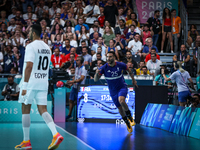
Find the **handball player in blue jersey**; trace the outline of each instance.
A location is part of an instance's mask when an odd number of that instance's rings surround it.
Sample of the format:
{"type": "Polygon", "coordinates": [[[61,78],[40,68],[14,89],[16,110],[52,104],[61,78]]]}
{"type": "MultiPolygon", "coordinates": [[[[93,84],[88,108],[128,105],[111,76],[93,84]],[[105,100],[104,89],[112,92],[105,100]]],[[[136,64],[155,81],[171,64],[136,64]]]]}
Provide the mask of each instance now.
{"type": "Polygon", "coordinates": [[[109,51],[107,54],[107,63],[104,65],[99,69],[97,69],[94,79],[95,82],[99,80],[102,74],[104,74],[105,78],[107,81],[110,93],[110,97],[111,96],[114,103],[119,110],[119,112],[125,122],[127,126],[128,131],[131,133],[132,131],[132,126],[136,125],[135,124],[128,106],[125,101],[128,91],[127,85],[125,82],[123,75],[123,71],[127,71],[131,77],[132,79],[132,83],[137,86],[137,82],[135,81],[134,76],[130,69],[128,68],[127,67],[125,63],[117,62],[115,60],[116,57],[114,52],[113,51],[109,51]]]}

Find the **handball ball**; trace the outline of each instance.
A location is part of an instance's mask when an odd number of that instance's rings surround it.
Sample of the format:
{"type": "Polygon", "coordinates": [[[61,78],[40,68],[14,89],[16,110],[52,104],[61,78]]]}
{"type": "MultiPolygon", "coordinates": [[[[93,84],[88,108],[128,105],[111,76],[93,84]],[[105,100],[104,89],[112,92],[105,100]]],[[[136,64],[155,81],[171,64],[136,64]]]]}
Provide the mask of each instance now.
{"type": "Polygon", "coordinates": [[[57,87],[63,87],[64,85],[65,84],[61,81],[58,81],[56,84],[57,87]]]}

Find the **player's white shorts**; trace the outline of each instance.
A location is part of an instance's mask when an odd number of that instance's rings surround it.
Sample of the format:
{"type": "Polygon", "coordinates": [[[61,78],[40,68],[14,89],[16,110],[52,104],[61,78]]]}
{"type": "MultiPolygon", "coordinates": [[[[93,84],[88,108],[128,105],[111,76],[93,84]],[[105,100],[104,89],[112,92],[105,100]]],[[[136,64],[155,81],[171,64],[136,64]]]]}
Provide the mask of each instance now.
{"type": "Polygon", "coordinates": [[[22,95],[22,91],[20,88],[19,98],[18,102],[20,103],[24,103],[25,105],[29,104],[33,104],[32,103],[35,99],[36,104],[39,105],[47,105],[47,96],[48,90],[33,90],[27,89],[27,91],[26,95],[22,96],[21,93],[22,95]]]}

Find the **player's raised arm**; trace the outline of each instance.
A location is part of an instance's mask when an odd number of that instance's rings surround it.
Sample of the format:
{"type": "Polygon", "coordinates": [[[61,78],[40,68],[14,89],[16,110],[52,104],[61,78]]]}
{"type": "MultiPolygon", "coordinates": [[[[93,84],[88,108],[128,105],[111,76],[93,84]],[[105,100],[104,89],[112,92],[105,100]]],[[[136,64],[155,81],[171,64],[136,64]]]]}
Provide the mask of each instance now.
{"type": "Polygon", "coordinates": [[[101,76],[100,71],[102,70],[97,69],[94,77],[94,81],[97,82],[100,78],[101,76]]]}
{"type": "Polygon", "coordinates": [[[128,68],[127,67],[127,71],[130,76],[132,79],[132,84],[136,86],[137,87],[138,87],[137,82],[134,78],[134,75],[132,71],[128,68]]]}

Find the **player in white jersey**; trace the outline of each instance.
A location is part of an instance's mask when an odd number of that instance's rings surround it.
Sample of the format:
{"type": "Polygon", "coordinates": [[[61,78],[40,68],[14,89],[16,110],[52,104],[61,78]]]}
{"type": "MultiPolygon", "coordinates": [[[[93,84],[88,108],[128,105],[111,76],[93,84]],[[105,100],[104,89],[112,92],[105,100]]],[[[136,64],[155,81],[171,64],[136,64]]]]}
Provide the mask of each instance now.
{"type": "Polygon", "coordinates": [[[15,149],[32,149],[32,148],[29,135],[30,129],[30,115],[31,105],[34,100],[35,100],[40,114],[43,118],[53,135],[53,139],[51,144],[49,145],[48,149],[56,149],[63,140],[63,138],[57,131],[53,120],[49,113],[47,111],[47,106],[46,108],[47,103],[48,81],[48,74],[51,55],[51,51],[48,45],[43,42],[40,38],[41,32],[42,30],[40,25],[36,24],[32,25],[30,29],[29,36],[30,40],[34,42],[27,45],[26,48],[24,62],[23,76],[19,86],[20,88],[20,93],[18,102],[23,104],[22,105],[22,122],[24,137],[23,135],[23,140],[20,144],[15,147],[15,149]]]}

